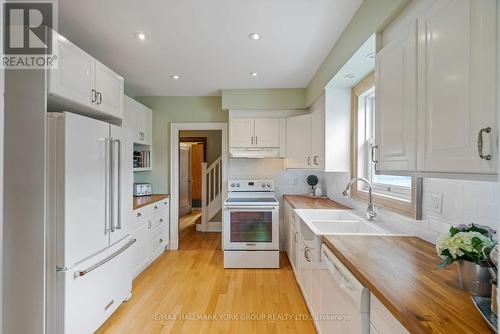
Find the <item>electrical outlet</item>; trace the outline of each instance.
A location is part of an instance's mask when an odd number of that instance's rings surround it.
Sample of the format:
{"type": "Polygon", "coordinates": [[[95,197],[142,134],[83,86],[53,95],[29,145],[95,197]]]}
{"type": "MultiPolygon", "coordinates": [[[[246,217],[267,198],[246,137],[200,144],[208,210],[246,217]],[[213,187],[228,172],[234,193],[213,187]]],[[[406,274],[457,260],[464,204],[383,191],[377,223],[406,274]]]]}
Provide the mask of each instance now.
{"type": "Polygon", "coordinates": [[[430,193],[428,197],[428,202],[427,206],[429,210],[438,213],[442,213],[442,204],[443,196],[442,194],[430,193]]]}

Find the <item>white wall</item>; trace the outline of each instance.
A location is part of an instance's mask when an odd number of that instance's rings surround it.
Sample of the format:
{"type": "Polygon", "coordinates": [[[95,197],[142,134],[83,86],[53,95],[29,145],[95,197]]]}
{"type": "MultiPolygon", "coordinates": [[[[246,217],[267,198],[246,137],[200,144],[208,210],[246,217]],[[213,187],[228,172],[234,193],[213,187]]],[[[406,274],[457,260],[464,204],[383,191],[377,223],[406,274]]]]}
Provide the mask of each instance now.
{"type": "Polygon", "coordinates": [[[46,94],[46,79],[44,70],[11,70],[5,72],[5,83],[4,180],[4,221],[3,293],[3,315],[3,333],[44,334],[45,316],[45,265],[46,261],[45,236],[45,150],[46,94]]]}

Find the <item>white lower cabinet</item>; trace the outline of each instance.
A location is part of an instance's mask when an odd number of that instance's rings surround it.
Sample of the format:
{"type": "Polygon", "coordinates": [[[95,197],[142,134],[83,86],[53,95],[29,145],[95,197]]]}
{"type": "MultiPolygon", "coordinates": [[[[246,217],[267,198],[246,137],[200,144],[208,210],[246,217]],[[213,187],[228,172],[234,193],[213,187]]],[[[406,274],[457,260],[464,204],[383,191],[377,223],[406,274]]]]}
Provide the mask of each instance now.
{"type": "Polygon", "coordinates": [[[370,333],[381,334],[410,334],[402,325],[385,307],[373,294],[370,294],[370,333]]]}
{"type": "Polygon", "coordinates": [[[133,278],[137,277],[143,270],[159,256],[163,253],[169,242],[169,199],[164,199],[133,211],[135,220],[133,227],[132,237],[138,239],[131,249],[131,265],[133,278]]]}

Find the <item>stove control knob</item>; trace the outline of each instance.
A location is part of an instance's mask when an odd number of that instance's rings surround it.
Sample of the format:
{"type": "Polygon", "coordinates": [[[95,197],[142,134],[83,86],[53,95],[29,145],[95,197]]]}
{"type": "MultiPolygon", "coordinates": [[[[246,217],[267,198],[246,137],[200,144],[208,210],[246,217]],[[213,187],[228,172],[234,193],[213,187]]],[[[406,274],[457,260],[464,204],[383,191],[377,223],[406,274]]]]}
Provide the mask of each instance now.
{"type": "Polygon", "coordinates": [[[233,188],[235,187],[235,184],[233,183],[232,182],[230,186],[233,188]]]}
{"type": "Polygon", "coordinates": [[[267,183],[267,187],[270,188],[271,186],[271,184],[269,183],[267,183]]]}
{"type": "Polygon", "coordinates": [[[240,183],[238,183],[237,182],[236,187],[240,187],[240,183]]]}
{"type": "Polygon", "coordinates": [[[266,184],[264,183],[262,183],[262,187],[265,188],[266,186],[266,184]]]}

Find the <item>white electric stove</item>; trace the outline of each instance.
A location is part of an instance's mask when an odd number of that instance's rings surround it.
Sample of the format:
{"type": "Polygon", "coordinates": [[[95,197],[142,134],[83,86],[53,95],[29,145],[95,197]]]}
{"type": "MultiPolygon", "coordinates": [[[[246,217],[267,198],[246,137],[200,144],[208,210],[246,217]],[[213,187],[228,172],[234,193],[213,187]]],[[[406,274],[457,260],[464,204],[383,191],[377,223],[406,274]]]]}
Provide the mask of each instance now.
{"type": "Polygon", "coordinates": [[[223,245],[224,251],[224,268],[279,268],[279,203],[275,196],[274,182],[270,180],[229,180],[228,197],[224,203],[223,245]]]}

